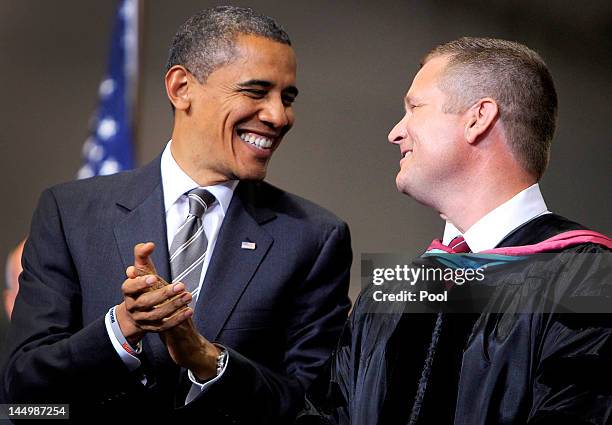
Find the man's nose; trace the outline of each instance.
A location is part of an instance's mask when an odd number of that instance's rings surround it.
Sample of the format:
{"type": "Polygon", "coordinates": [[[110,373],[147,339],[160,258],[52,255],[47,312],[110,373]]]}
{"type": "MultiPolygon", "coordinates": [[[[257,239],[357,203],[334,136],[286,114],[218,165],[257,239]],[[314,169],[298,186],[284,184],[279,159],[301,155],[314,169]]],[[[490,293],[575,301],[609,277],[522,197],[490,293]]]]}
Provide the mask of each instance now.
{"type": "Polygon", "coordinates": [[[276,128],[281,128],[291,124],[291,118],[286,106],[283,104],[282,99],[270,98],[261,110],[259,114],[259,119],[271,127],[276,128]]]}
{"type": "Polygon", "coordinates": [[[388,142],[394,144],[398,144],[407,137],[406,122],[406,116],[404,116],[393,128],[388,135],[388,142]]]}

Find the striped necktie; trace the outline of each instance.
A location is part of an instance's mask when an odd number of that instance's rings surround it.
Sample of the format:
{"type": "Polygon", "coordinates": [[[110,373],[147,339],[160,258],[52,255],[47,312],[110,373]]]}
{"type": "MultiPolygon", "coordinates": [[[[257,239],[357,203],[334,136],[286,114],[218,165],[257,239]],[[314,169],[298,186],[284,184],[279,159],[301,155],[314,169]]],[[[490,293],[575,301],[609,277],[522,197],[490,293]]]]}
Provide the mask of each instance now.
{"type": "Polygon", "coordinates": [[[202,268],[206,255],[208,242],[203,225],[202,217],[207,210],[215,201],[215,197],[208,190],[201,188],[195,188],[187,193],[189,204],[189,213],[185,221],[176,232],[170,248],[170,262],[172,277],[172,283],[182,282],[186,285],[186,290],[192,293],[194,298],[189,307],[193,307],[194,302],[197,298],[202,268]]]}

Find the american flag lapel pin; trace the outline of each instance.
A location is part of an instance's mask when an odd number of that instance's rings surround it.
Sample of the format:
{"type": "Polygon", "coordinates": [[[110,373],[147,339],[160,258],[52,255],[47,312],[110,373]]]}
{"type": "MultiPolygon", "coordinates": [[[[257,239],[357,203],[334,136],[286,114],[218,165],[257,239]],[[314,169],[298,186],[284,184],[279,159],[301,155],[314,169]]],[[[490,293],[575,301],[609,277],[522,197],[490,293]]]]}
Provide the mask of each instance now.
{"type": "Polygon", "coordinates": [[[241,245],[242,250],[243,249],[254,250],[256,249],[256,243],[253,242],[243,241],[241,245]]]}

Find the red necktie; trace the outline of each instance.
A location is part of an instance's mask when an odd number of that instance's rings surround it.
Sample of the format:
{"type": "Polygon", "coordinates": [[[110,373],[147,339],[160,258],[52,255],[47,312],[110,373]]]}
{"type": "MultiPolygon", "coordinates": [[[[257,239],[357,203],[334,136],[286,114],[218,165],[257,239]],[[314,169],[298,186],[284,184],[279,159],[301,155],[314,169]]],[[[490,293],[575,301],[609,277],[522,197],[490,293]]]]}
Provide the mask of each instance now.
{"type": "Polygon", "coordinates": [[[464,238],[463,236],[456,236],[448,245],[448,247],[455,253],[467,253],[471,252],[471,250],[464,238]]]}
{"type": "Polygon", "coordinates": [[[472,252],[470,248],[467,244],[463,236],[458,236],[451,240],[451,241],[448,245],[444,245],[439,239],[434,239],[429,246],[426,252],[427,253],[431,251],[435,252],[440,251],[445,252],[450,254],[461,253],[470,253],[472,252]]]}

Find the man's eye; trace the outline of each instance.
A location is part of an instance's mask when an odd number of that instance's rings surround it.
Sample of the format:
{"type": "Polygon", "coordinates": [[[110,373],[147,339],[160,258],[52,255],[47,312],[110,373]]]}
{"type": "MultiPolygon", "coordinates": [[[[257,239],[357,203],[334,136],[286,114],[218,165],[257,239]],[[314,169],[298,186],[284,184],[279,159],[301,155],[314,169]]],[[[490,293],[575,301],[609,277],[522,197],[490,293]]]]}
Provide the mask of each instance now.
{"type": "Polygon", "coordinates": [[[295,96],[285,95],[286,96],[282,96],[282,101],[285,106],[291,106],[295,101],[295,96]]]}
{"type": "Polygon", "coordinates": [[[246,89],[242,91],[245,92],[251,96],[254,97],[261,98],[259,97],[264,97],[267,93],[265,90],[251,89],[246,89]]]}

